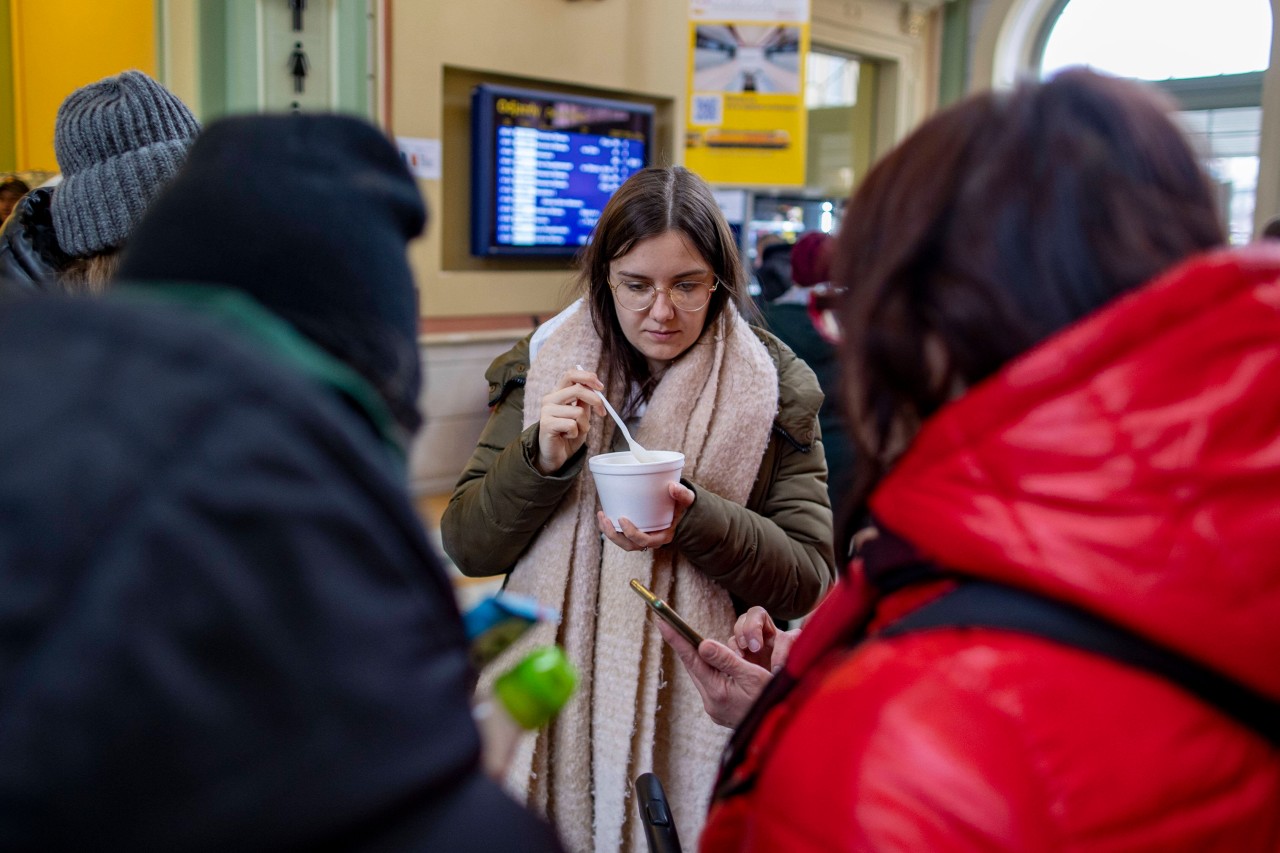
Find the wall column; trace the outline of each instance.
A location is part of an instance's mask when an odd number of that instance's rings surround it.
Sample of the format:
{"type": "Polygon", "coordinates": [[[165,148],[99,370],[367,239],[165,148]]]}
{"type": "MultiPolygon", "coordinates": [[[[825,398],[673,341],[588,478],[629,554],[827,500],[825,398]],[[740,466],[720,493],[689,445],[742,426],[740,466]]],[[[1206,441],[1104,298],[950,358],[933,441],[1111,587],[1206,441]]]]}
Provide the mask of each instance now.
{"type": "Polygon", "coordinates": [[[1276,25],[1280,17],[1280,0],[1270,0],[1272,11],[1272,34],[1269,66],[1264,75],[1262,99],[1262,122],[1259,149],[1259,170],[1255,201],[1254,222],[1255,234],[1267,219],[1280,212],[1280,65],[1276,61],[1280,54],[1280,28],[1276,25]]]}

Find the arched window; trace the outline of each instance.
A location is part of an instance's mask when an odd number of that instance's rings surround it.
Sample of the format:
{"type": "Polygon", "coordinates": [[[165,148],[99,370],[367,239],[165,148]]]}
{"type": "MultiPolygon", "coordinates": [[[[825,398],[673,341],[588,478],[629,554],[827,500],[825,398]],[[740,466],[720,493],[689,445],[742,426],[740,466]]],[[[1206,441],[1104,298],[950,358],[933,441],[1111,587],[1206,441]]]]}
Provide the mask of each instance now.
{"type": "Polygon", "coordinates": [[[1251,240],[1258,167],[1258,147],[1261,128],[1262,73],[1269,65],[1272,24],[1269,0],[1136,0],[1063,0],[1054,14],[1049,15],[1040,38],[1040,73],[1045,77],[1066,66],[1083,64],[1114,74],[1151,81],[1168,91],[1183,107],[1180,117],[1197,145],[1211,174],[1220,186],[1224,215],[1234,243],[1251,240]]]}

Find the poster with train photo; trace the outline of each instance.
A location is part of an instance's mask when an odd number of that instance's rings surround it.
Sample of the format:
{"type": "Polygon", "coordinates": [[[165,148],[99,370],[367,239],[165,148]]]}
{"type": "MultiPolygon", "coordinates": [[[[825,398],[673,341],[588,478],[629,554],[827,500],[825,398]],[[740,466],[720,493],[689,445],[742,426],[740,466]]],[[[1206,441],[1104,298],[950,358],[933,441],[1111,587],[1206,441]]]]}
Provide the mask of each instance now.
{"type": "Polygon", "coordinates": [[[688,72],[685,164],[712,183],[796,186],[805,184],[806,118],[804,99],[804,68],[809,45],[809,0],[691,0],[689,19],[690,55],[688,72]]]}

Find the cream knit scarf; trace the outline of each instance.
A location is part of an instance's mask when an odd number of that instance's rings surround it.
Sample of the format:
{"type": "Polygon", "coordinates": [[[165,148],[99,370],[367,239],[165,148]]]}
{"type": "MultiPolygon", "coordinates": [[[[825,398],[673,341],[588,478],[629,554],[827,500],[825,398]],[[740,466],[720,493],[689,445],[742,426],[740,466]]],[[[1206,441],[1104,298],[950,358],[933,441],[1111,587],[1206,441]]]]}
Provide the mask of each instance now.
{"type": "MultiPolygon", "coordinates": [[[[628,586],[635,577],[674,606],[702,635],[723,640],[730,636],[735,617],[728,593],[669,547],[649,552],[627,552],[603,540],[596,523],[597,498],[591,475],[584,465],[583,474],[510,575],[508,589],[562,610],[562,624],[538,626],[488,669],[480,690],[532,647],[559,642],[582,674],[579,690],[550,727],[523,742],[508,778],[508,788],[553,821],[571,852],[647,849],[632,799],[632,783],[639,774],[652,770],[663,780],[685,848],[696,849],[726,732],[710,720],[692,683],[648,619],[643,603],[628,586]]],[[[666,371],[634,435],[646,448],[682,451],[686,457],[683,477],[724,498],[745,505],[754,483],[778,408],[778,376],[768,352],[732,306],[711,329],[666,371]]],[[[525,427],[538,421],[541,399],[575,363],[601,370],[601,344],[584,304],[547,339],[530,370],[525,391],[525,427]]],[[[609,418],[592,419],[588,456],[610,451],[616,429],[609,418]]],[[[623,398],[620,378],[602,376],[615,403],[623,398]]]]}

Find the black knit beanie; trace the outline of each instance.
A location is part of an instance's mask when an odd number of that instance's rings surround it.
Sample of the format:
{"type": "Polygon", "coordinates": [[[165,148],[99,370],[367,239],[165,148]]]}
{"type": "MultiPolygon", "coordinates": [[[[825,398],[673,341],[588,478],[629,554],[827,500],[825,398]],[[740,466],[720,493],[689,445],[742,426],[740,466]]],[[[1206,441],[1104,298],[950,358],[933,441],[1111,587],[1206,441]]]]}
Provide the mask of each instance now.
{"type": "Polygon", "coordinates": [[[421,423],[416,402],[420,384],[417,293],[406,256],[406,243],[421,233],[427,219],[423,199],[392,143],[379,129],[360,119],[331,115],[290,115],[228,117],[212,124],[197,138],[185,166],[132,234],[117,277],[131,283],[193,282],[228,286],[247,293],[369,380],[385,399],[397,421],[411,433],[421,423]]]}

